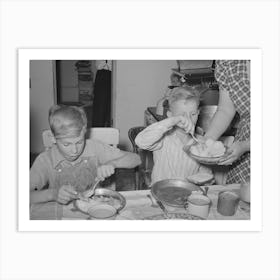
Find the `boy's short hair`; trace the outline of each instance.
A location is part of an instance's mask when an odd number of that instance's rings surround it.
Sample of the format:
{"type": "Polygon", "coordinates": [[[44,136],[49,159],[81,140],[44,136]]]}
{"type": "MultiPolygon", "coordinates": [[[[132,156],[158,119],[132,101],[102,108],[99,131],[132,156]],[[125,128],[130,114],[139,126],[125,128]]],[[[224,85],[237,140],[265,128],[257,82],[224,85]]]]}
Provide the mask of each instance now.
{"type": "Polygon", "coordinates": [[[53,105],[49,110],[49,124],[52,132],[55,138],[76,137],[80,136],[82,131],[86,132],[87,124],[87,118],[84,110],[80,107],[75,106],[57,105],[53,105]]]}
{"type": "Polygon", "coordinates": [[[168,104],[169,108],[175,102],[179,100],[183,100],[187,101],[190,100],[194,100],[197,104],[199,107],[200,97],[199,91],[189,86],[183,86],[185,87],[180,87],[174,88],[170,95],[168,99],[168,104]]]}

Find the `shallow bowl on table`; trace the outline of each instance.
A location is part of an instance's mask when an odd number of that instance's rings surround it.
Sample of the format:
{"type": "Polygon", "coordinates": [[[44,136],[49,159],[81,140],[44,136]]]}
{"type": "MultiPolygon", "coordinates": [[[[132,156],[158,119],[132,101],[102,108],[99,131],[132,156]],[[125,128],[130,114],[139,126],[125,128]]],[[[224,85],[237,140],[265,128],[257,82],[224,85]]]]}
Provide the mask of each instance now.
{"type": "Polygon", "coordinates": [[[166,180],[162,180],[155,183],[151,186],[151,192],[154,197],[161,202],[170,206],[177,207],[184,207],[184,204],[185,205],[189,195],[194,191],[198,191],[201,189],[195,185],[184,180],[176,179],[164,179],[166,180]]]}
{"type": "Polygon", "coordinates": [[[95,193],[93,197],[88,199],[88,201],[80,200],[80,199],[74,201],[74,205],[77,209],[83,213],[87,214],[94,209],[94,207],[101,205],[108,205],[114,207],[116,210],[116,214],[120,212],[125,206],[126,205],[126,201],[124,197],[119,193],[115,191],[103,188],[99,188],[95,190],[95,193]]]}
{"type": "Polygon", "coordinates": [[[103,219],[115,219],[116,215],[117,215],[117,211],[115,207],[107,204],[98,204],[100,205],[96,205],[89,207],[88,212],[88,213],[92,219],[102,220],[103,219]]]}

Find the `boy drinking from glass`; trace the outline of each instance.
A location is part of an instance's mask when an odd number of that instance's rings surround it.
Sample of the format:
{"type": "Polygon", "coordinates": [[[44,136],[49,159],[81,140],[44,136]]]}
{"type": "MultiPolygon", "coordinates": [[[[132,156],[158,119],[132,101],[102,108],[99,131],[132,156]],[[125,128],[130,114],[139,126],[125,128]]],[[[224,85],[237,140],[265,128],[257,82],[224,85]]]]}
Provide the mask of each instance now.
{"type": "Polygon", "coordinates": [[[54,145],[48,150],[40,154],[36,159],[30,170],[30,204],[34,203],[52,201],[56,201],[62,204],[66,204],[77,197],[78,192],[82,192],[95,181],[96,177],[101,181],[110,176],[115,172],[115,168],[134,168],[140,164],[140,159],[138,155],[120,150],[97,140],[89,139],[85,139],[87,124],[87,119],[84,110],[78,107],[72,106],[63,106],[55,105],[49,109],[49,123],[54,139],[54,145]]]}

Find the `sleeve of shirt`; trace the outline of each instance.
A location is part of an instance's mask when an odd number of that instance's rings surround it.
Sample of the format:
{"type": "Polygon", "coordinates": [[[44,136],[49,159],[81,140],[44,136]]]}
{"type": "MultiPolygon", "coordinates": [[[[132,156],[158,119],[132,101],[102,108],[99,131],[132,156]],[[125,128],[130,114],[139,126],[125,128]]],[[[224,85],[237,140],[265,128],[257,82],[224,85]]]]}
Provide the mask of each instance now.
{"type": "Polygon", "coordinates": [[[48,182],[48,171],[47,164],[46,160],[42,154],[40,154],[35,160],[30,170],[30,190],[36,190],[34,189],[41,190],[48,182]]]}
{"type": "Polygon", "coordinates": [[[102,165],[105,164],[110,161],[121,157],[124,156],[124,152],[117,148],[111,146],[107,144],[97,140],[93,140],[89,142],[91,146],[95,146],[93,148],[97,157],[98,163],[102,165]]]}
{"type": "Polygon", "coordinates": [[[163,137],[165,133],[170,129],[166,127],[159,122],[155,122],[157,123],[152,124],[143,130],[136,136],[135,141],[136,145],[142,149],[153,151],[161,149],[163,144],[163,137]]]}

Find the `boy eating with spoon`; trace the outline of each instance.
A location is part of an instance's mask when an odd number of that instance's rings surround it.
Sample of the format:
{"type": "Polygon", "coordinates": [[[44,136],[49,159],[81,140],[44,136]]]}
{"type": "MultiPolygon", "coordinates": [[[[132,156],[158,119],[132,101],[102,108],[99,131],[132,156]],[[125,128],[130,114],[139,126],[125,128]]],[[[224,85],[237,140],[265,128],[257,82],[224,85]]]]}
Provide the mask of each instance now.
{"type": "Polygon", "coordinates": [[[133,153],[122,151],[97,140],[89,139],[85,139],[87,124],[86,114],[82,108],[73,106],[65,106],[55,105],[49,109],[49,123],[53,136],[54,143],[50,149],[40,154],[36,159],[30,170],[30,204],[35,203],[51,201],[56,201],[62,204],[67,204],[72,200],[77,198],[78,193],[86,190],[86,188],[94,183],[96,178],[100,179],[101,181],[110,176],[115,172],[115,168],[134,168],[140,164],[140,160],[139,156],[133,153]]]}
{"type": "Polygon", "coordinates": [[[199,95],[197,91],[190,87],[179,87],[174,89],[168,100],[169,105],[169,109],[167,113],[168,118],[149,126],[139,133],[136,138],[135,141],[138,146],[143,149],[153,151],[154,165],[152,173],[152,183],[166,179],[185,179],[190,176],[199,172],[207,173],[211,173],[211,170],[201,165],[187,154],[183,151],[183,147],[194,143],[193,137],[190,135],[194,133],[195,125],[197,121],[199,112],[198,108],[199,104],[199,95]]]}

